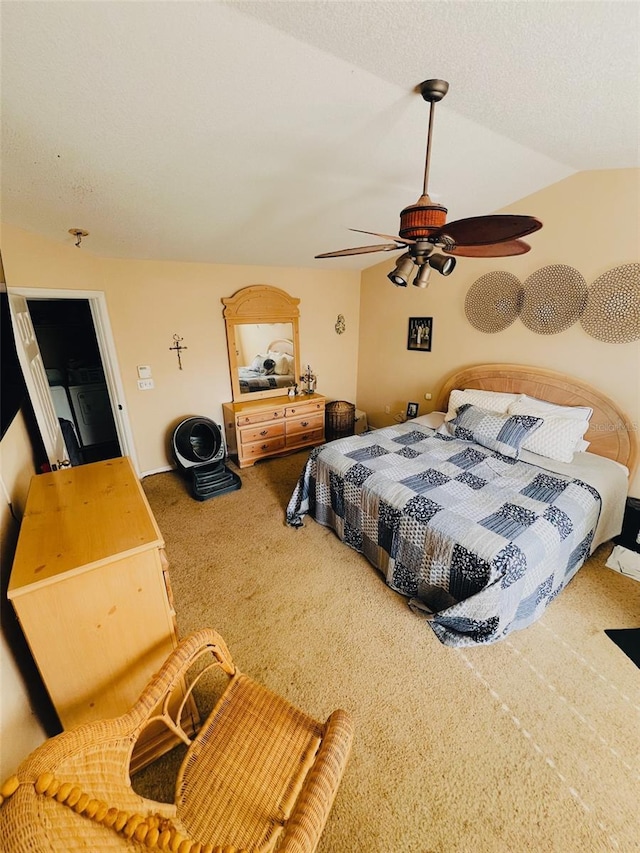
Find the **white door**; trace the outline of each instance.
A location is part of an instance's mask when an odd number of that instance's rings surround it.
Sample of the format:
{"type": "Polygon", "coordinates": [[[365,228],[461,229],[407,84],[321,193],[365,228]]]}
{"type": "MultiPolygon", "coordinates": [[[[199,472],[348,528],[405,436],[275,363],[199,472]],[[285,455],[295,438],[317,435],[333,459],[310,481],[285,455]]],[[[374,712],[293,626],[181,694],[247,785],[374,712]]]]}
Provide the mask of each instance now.
{"type": "Polygon", "coordinates": [[[56,470],[70,465],[68,454],[56,412],[54,407],[44,366],[25,297],[9,292],[8,298],[18,357],[32,404],[35,416],[51,469],[56,470]]]}

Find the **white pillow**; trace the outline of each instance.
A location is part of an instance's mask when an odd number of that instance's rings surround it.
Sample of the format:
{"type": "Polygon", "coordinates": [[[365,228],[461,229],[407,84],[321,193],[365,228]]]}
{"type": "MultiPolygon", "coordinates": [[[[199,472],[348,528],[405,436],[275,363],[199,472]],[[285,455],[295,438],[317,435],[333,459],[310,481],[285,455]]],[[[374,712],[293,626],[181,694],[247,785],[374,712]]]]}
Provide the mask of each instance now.
{"type": "Polygon", "coordinates": [[[256,372],[260,372],[262,370],[266,356],[256,355],[250,366],[250,369],[256,372]]]}
{"type": "Polygon", "coordinates": [[[282,354],[276,361],[276,373],[279,373],[281,375],[293,375],[293,365],[294,361],[293,357],[286,354],[282,354]],[[280,370],[278,369],[278,365],[280,366],[280,370]]]}
{"type": "MultiPolygon", "coordinates": [[[[545,417],[540,427],[523,441],[521,447],[533,453],[555,460],[568,463],[572,462],[574,453],[581,449],[579,445],[585,432],[588,428],[588,422],[568,418],[550,417],[545,417]]],[[[519,412],[511,412],[511,414],[524,414],[519,412]]]]}
{"type": "Polygon", "coordinates": [[[589,427],[589,419],[594,411],[589,407],[568,407],[550,403],[523,395],[523,399],[509,406],[509,413],[542,417],[545,422],[536,434],[534,443],[546,449],[534,450],[525,443],[524,448],[559,461],[572,462],[573,452],[583,452],[590,444],[582,439],[589,427]],[[571,448],[572,436],[575,442],[571,448]]]}
{"type": "Polygon", "coordinates": [[[278,375],[288,375],[292,373],[292,364],[293,360],[288,355],[284,354],[279,354],[275,359],[276,366],[275,367],[275,373],[278,375]]]}
{"type": "Polygon", "coordinates": [[[517,410],[512,411],[510,405],[508,413],[515,414],[529,414],[535,416],[546,417],[551,416],[579,420],[589,420],[593,413],[593,409],[589,407],[573,406],[565,406],[552,403],[525,395],[520,395],[520,399],[513,404],[517,410]]]}
{"type": "Polygon", "coordinates": [[[436,430],[444,423],[445,413],[435,411],[412,419],[412,424],[421,424],[436,430]]]}
{"type": "Polygon", "coordinates": [[[465,390],[453,389],[450,394],[447,413],[444,421],[449,421],[456,417],[457,409],[464,404],[470,404],[492,412],[507,413],[509,406],[519,400],[522,395],[510,393],[489,391],[478,389],[469,389],[465,390]]]}

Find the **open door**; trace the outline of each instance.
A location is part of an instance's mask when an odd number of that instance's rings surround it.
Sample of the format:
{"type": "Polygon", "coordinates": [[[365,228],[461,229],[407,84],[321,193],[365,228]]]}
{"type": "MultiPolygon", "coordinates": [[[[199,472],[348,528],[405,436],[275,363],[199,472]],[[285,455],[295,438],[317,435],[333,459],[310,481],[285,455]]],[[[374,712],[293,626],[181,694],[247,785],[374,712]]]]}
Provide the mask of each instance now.
{"type": "Polygon", "coordinates": [[[51,470],[71,465],[58,418],[55,411],[42,358],[32,323],[26,299],[22,296],[8,291],[9,304],[18,357],[24,376],[26,386],[31,399],[35,416],[45,449],[51,470]]]}

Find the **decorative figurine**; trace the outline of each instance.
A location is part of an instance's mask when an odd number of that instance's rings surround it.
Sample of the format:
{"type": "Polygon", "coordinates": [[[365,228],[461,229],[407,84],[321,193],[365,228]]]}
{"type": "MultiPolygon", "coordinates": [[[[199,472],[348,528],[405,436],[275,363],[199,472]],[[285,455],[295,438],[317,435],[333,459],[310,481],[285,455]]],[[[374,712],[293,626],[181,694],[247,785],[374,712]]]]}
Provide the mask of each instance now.
{"type": "Polygon", "coordinates": [[[300,381],[303,385],[303,393],[308,394],[312,394],[315,392],[316,384],[316,376],[312,372],[310,365],[307,365],[307,369],[305,373],[300,376],[300,381]]]}

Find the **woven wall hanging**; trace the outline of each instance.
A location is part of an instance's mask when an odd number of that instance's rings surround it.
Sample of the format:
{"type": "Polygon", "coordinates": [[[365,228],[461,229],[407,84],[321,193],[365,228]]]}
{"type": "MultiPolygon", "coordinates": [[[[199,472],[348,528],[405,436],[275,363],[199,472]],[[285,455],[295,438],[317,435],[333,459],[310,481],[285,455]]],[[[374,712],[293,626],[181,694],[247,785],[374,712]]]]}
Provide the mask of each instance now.
{"type": "Polygon", "coordinates": [[[556,334],[573,325],[579,318],[584,308],[587,294],[587,288],[585,280],[581,274],[573,268],[562,264],[544,266],[528,277],[524,283],[524,291],[520,317],[525,326],[537,334],[556,334]]]}
{"type": "Polygon", "coordinates": [[[502,271],[496,271],[484,275],[476,280],[467,293],[465,301],[465,313],[471,325],[482,332],[491,333],[496,333],[505,329],[512,324],[520,312],[522,299],[522,285],[519,279],[513,274],[502,271]]]}
{"type": "Polygon", "coordinates": [[[580,323],[588,334],[599,340],[611,343],[626,343],[640,338],[640,262],[618,266],[606,272],[596,279],[588,290],[586,304],[580,323]]]}

